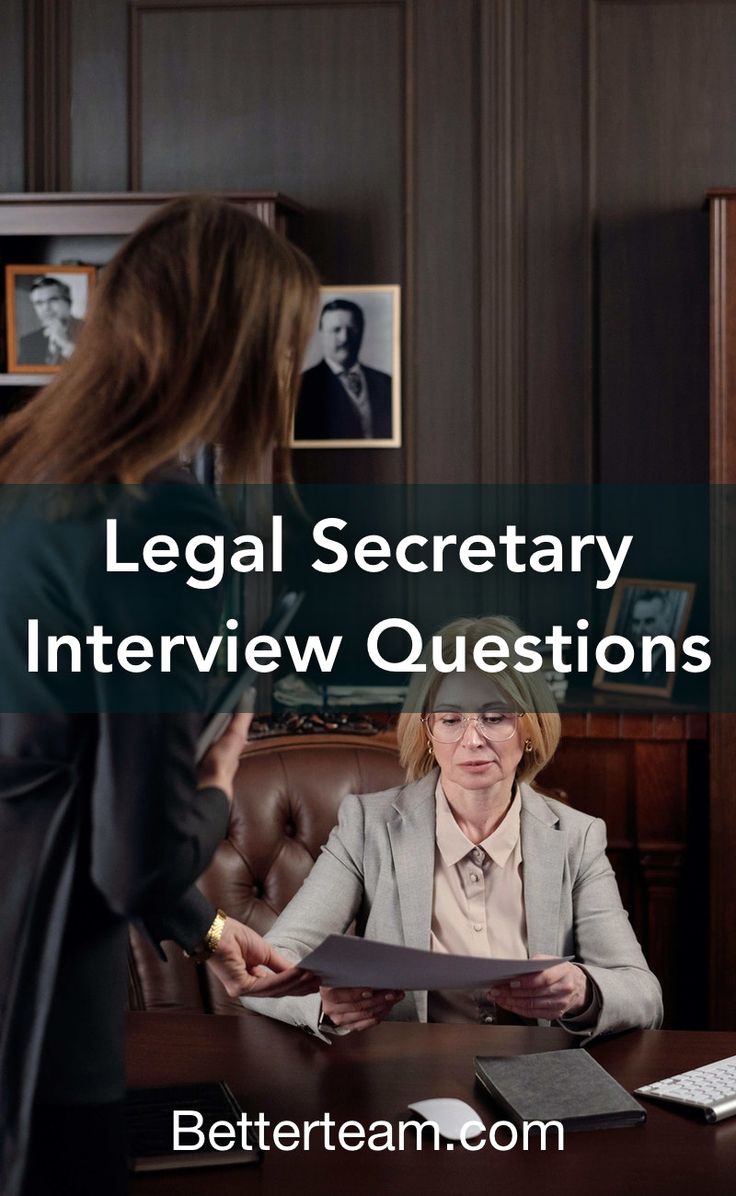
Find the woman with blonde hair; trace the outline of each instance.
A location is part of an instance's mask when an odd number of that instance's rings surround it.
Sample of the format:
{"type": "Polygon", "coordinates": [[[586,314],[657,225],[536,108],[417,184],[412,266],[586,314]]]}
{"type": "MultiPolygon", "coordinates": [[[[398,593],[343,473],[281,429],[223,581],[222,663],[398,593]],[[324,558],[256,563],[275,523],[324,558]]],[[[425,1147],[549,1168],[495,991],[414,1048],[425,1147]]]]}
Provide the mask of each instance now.
{"type": "MultiPolygon", "coordinates": [[[[136,619],[156,618],[143,585],[129,589],[118,576],[106,578],[91,544],[107,502],[116,502],[120,537],[141,545],[148,531],[170,534],[177,542],[228,530],[215,499],[180,464],[205,445],[218,445],[223,480],[237,482],[256,476],[263,456],[289,437],[301,360],[315,320],[318,286],[314,268],[298,250],[241,208],[211,197],[189,197],[160,207],[105,266],[74,354],[50,385],[0,426],[0,482],[43,485],[11,487],[16,503],[1,524],[0,608],[4,624],[3,678],[22,679],[23,702],[0,716],[0,1096],[0,1186],[5,1196],[59,1192],[113,1196],[128,1190],[123,1127],[125,1002],[128,922],[141,921],[153,939],[172,938],[199,961],[210,957],[221,980],[253,992],[310,992],[314,985],[253,932],[214,908],[192,886],[226,833],[233,781],[250,716],[238,715],[197,767],[195,760],[204,698],[199,677],[178,670],[164,686],[147,678],[123,691],[127,707],[104,673],[94,679],[101,700],[91,707],[83,689],[53,691],[47,675],[31,675],[25,664],[24,620],[36,610],[42,632],[74,631],[98,621],[115,639],[143,629],[136,619]],[[24,538],[24,516],[30,508],[34,539],[24,538]],[[258,966],[265,964],[280,975],[265,981],[258,966]]],[[[169,631],[213,636],[220,618],[217,594],[169,585],[165,576],[154,583],[169,631]]]]}
{"type": "Polygon", "coordinates": [[[427,671],[415,673],[398,726],[399,754],[407,776],[406,784],[379,794],[346,797],[340,808],[339,820],[311,873],[266,936],[284,956],[298,962],[330,933],[344,933],[355,920],[357,933],[367,938],[445,953],[513,959],[571,956],[569,961],[486,991],[392,992],[323,988],[319,994],[244,1004],[321,1034],[367,1029],[387,1017],[400,1020],[472,1022],[526,1021],[553,1022],[584,1038],[629,1028],[659,1026],[662,1014],[660,986],[648,967],[626,916],[606,851],[605,823],[537,792],[532,782],[553,756],[560,737],[560,721],[550,689],[539,673],[522,672],[512,647],[521,630],[508,618],[455,621],[441,631],[443,672],[434,667],[429,647],[421,657],[427,671]],[[507,667],[492,673],[473,667],[463,673],[451,671],[460,637],[465,641],[467,658],[486,648],[507,667]]]}

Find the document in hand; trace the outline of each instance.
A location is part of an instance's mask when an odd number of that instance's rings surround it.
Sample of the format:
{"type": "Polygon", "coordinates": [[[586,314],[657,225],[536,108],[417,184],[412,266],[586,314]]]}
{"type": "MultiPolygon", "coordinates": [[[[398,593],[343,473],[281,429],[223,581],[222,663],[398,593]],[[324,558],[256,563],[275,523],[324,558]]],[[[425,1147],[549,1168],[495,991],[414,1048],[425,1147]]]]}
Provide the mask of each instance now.
{"type": "Polygon", "coordinates": [[[504,960],[436,953],[344,935],[329,935],[318,948],[301,960],[299,966],[317,974],[326,986],[351,987],[367,986],[378,989],[421,990],[479,988],[543,970],[565,961],[561,958],[538,960],[504,960]]]}

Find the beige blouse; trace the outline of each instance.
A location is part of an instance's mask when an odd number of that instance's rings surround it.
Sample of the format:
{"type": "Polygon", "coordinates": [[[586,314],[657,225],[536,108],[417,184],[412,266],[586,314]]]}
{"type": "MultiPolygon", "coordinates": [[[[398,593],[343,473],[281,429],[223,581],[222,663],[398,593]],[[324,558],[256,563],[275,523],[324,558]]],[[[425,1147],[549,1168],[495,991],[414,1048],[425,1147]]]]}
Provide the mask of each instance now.
{"type": "MultiPolygon", "coordinates": [[[[525,960],[528,956],[528,942],[524,908],[520,825],[521,797],[517,786],[510,808],[497,828],[477,846],[469,840],[456,822],[439,780],[436,791],[436,838],[431,935],[431,950],[445,953],[525,960]]],[[[429,993],[428,1021],[458,1022],[475,1021],[490,1023],[496,1021],[496,1006],[482,991],[446,990],[429,993]]]]}

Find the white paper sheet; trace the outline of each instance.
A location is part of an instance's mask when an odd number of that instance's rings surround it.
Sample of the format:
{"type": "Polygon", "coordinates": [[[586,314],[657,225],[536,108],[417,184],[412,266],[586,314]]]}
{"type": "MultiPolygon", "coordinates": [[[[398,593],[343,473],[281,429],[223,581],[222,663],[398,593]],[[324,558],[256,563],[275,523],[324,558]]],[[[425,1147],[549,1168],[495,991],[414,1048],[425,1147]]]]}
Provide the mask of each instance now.
{"type": "Polygon", "coordinates": [[[302,960],[299,966],[316,973],[327,987],[370,987],[376,989],[428,990],[488,987],[495,983],[540,971],[564,962],[563,958],[539,960],[504,960],[436,953],[344,935],[329,935],[322,944],[302,960]]]}

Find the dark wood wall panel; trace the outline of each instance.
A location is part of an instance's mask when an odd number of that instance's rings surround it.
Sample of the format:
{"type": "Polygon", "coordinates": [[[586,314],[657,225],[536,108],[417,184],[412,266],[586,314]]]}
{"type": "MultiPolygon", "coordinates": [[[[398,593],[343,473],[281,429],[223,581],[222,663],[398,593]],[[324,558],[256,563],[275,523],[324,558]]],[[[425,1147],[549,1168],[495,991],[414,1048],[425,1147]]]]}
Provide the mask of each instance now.
{"type": "Polygon", "coordinates": [[[2,0],[2,47],[0,64],[0,189],[7,191],[24,190],[24,156],[25,152],[24,133],[24,0],[2,0]]]}
{"type": "Polygon", "coordinates": [[[330,283],[401,281],[401,215],[403,170],[402,9],[399,5],[336,4],[259,6],[246,3],[226,8],[189,7],[139,13],[139,55],[140,137],[134,177],[142,190],[185,190],[189,188],[278,189],[310,208],[302,239],[330,283]]]}
{"type": "Polygon", "coordinates": [[[701,204],[708,186],[736,181],[736,4],[701,2],[668,4],[603,2],[594,5],[595,86],[591,101],[595,106],[596,176],[595,209],[599,232],[598,293],[601,479],[607,481],[695,482],[708,480],[708,223],[701,204]]]}
{"type": "Polygon", "coordinates": [[[478,244],[477,144],[478,126],[477,6],[470,0],[429,0],[416,6],[414,69],[417,80],[414,118],[416,166],[416,357],[414,361],[416,401],[414,424],[415,481],[425,482],[464,482],[479,478],[481,450],[478,407],[486,398],[478,390],[480,311],[478,244]]]}
{"type": "Polygon", "coordinates": [[[715,179],[736,182],[736,4],[711,0],[610,2],[606,0],[527,0],[524,143],[518,195],[524,210],[524,459],[527,481],[692,482],[708,478],[708,363],[707,219],[702,210],[703,195],[715,179]]]}
{"type": "Polygon", "coordinates": [[[587,111],[587,4],[578,0],[559,0],[551,5],[532,0],[527,6],[524,188],[525,192],[524,355],[526,378],[525,455],[527,482],[578,483],[595,480],[595,414],[591,385],[591,229],[588,189],[591,168],[587,111]]]}
{"type": "Polygon", "coordinates": [[[70,0],[71,81],[72,107],[70,146],[70,169],[71,189],[75,191],[119,191],[128,189],[128,4],[123,0],[70,0]]]}

